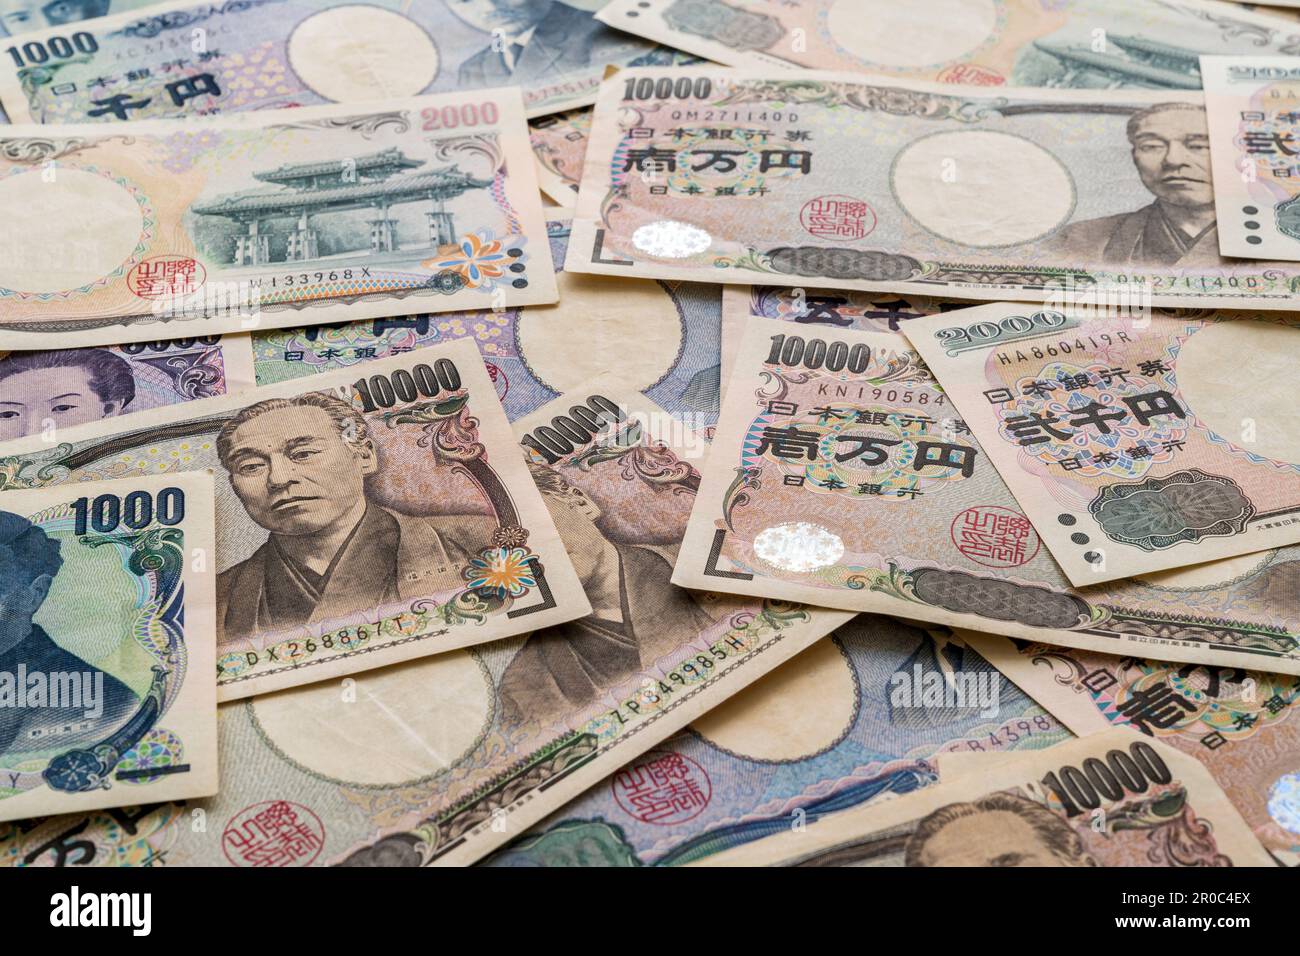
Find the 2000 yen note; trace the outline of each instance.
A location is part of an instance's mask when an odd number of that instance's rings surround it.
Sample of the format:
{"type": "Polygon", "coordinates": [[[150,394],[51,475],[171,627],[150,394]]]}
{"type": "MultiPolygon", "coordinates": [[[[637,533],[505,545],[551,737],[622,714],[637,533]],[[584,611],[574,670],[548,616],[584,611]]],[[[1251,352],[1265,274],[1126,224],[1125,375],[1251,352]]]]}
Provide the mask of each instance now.
{"type": "Polygon", "coordinates": [[[1263,257],[1300,261],[1300,180],[1297,176],[1297,134],[1300,130],[1300,69],[1295,56],[1212,56],[1202,58],[1214,175],[1220,250],[1224,256],[1263,257]]]}
{"type": "Polygon", "coordinates": [[[1300,608],[1295,599],[1300,572],[1300,548],[1294,547],[1074,590],[960,413],[901,333],[871,332],[751,318],[725,393],[723,410],[673,580],[683,585],[900,616],[1103,651],[1300,674],[1300,608]]]}
{"type": "Polygon", "coordinates": [[[957,86],[839,73],[690,69],[629,69],[604,82],[598,97],[566,264],[567,270],[717,282],[880,290],[954,298],[1059,300],[1144,305],[1295,308],[1300,299],[1300,265],[1220,258],[1203,93],[1187,91],[1069,90],[957,86]]]}
{"type": "Polygon", "coordinates": [[[1077,587],[1300,542],[1300,420],[1295,411],[1294,376],[1300,361],[1300,322],[1285,316],[1255,320],[1218,315],[1183,317],[1169,315],[1102,317],[1072,311],[996,304],[910,320],[903,330],[951,398],[1071,581],[1077,587]]]}
{"type": "Polygon", "coordinates": [[[249,114],[227,118],[141,122],[124,128],[99,124],[58,127],[0,126],[0,206],[6,213],[0,236],[0,348],[36,349],[143,341],[396,315],[555,302],[554,274],[519,90],[513,89],[249,114]]]}

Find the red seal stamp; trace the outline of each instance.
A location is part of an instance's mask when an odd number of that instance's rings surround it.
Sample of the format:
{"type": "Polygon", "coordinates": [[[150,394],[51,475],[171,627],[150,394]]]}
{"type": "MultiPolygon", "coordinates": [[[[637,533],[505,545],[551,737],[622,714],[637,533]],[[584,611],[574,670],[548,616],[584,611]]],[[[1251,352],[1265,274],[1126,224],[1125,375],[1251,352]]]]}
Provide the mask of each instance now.
{"type": "Polygon", "coordinates": [[[658,825],[674,825],[697,817],[708,805],[711,798],[711,781],[702,767],[690,758],[672,751],[650,751],[614,775],[611,785],[614,797],[622,809],[639,822],[658,825]]]}
{"type": "Polygon", "coordinates": [[[809,201],[801,208],[800,221],[803,228],[811,234],[822,238],[844,240],[860,239],[874,230],[877,221],[875,213],[865,201],[844,195],[827,195],[809,201]]]}
{"type": "Polygon", "coordinates": [[[325,834],[323,824],[316,814],[302,805],[288,801],[278,800],[259,803],[246,808],[231,818],[222,834],[222,851],[231,864],[242,867],[289,867],[310,865],[322,851],[325,834]]]}
{"type": "Polygon", "coordinates": [[[193,294],[201,288],[206,280],[206,271],[200,262],[190,257],[175,255],[162,255],[146,259],[137,265],[128,273],[127,284],[132,293],[141,298],[148,299],[175,298],[193,294]]]}
{"type": "Polygon", "coordinates": [[[1021,566],[1035,557],[1042,543],[1029,520],[1017,511],[999,506],[975,506],[960,512],[953,520],[950,531],[953,543],[964,556],[981,565],[992,568],[1009,568],[1021,566]]]}
{"type": "Polygon", "coordinates": [[[988,68],[972,64],[957,64],[941,72],[937,77],[938,81],[944,83],[983,86],[998,86],[1005,85],[1006,81],[1002,75],[988,68]]]}

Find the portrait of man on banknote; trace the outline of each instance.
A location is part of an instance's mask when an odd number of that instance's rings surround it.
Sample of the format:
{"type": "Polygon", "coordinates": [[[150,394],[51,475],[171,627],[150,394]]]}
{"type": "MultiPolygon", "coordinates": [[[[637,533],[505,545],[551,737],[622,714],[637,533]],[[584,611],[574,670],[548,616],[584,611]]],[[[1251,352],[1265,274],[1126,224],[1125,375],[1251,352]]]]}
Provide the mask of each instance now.
{"type": "Polygon", "coordinates": [[[244,408],[225,423],[217,437],[217,454],[236,494],[251,519],[270,535],[250,557],[219,573],[217,581],[218,632],[230,635],[270,633],[356,613],[356,609],[376,606],[465,584],[460,571],[491,542],[496,520],[486,515],[407,516],[373,501],[366,480],[383,466],[364,417],[347,402],[323,393],[308,393],[290,398],[269,399],[244,408]]]}
{"type": "Polygon", "coordinates": [[[1217,265],[1220,261],[1205,107],[1197,104],[1173,102],[1155,104],[1135,112],[1127,122],[1126,131],[1136,169],[1143,186],[1156,198],[1138,210],[1081,221],[1064,227],[1047,245],[1052,256],[1064,262],[1099,262],[1118,266],[1217,265]]]}
{"type": "Polygon", "coordinates": [[[670,584],[677,547],[614,541],[600,528],[601,509],[588,495],[546,467],[533,467],[534,478],[548,505],[594,610],[592,615],[532,634],[508,666],[498,689],[506,721],[562,715],[589,704],[681,643],[684,637],[709,627],[712,619],[689,591],[670,584]]]}
{"type": "Polygon", "coordinates": [[[122,722],[139,701],[136,695],[121,681],[59,645],[34,619],[45,602],[63,563],[59,543],[22,515],[0,510],[0,755],[7,756],[84,745],[103,737],[122,722]],[[75,685],[80,691],[73,700],[64,693],[75,685]],[[39,699],[33,692],[42,687],[39,699]]]}
{"type": "Polygon", "coordinates": [[[1038,802],[1009,793],[1001,792],[988,795],[972,802],[951,804],[937,809],[920,821],[907,843],[905,857],[907,866],[1095,866],[1077,833],[1063,820],[1038,802]]]}
{"type": "Polygon", "coordinates": [[[459,72],[460,82],[478,86],[540,79],[590,67],[602,34],[613,33],[589,13],[557,0],[447,0],[447,7],[466,23],[492,36],[492,42],[462,63],[459,72]]]}
{"type": "Polygon", "coordinates": [[[85,348],[13,353],[0,359],[0,441],[38,433],[50,424],[57,428],[69,427],[116,416],[123,413],[135,397],[135,381],[130,365],[121,357],[106,349],[85,348]]]}

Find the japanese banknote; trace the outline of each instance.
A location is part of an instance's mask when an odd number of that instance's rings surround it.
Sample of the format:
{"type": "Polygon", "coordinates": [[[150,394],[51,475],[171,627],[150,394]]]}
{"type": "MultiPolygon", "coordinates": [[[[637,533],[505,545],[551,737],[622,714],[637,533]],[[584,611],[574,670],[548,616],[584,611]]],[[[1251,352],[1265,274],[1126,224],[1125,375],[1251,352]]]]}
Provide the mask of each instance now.
{"type": "Polygon", "coordinates": [[[133,10],[151,5],[148,0],[64,0],[58,3],[47,0],[0,0],[0,38],[50,27],[62,27],[107,14],[133,10]]]}
{"type": "Polygon", "coordinates": [[[1300,266],[1220,258],[1202,92],[1055,90],[964,87],[828,73],[741,72],[694,67],[677,70],[625,70],[601,85],[566,264],[570,271],[726,282],[795,285],[981,299],[1022,299],[1136,307],[1169,306],[1294,308],[1300,266]]]}
{"type": "Polygon", "coordinates": [[[591,123],[592,113],[590,109],[582,109],[530,121],[530,140],[538,165],[539,185],[543,192],[562,207],[571,209],[576,201],[591,123]]]}
{"type": "Polygon", "coordinates": [[[904,330],[1072,583],[1083,586],[1300,542],[1300,416],[1295,415],[1294,372],[1300,365],[1300,322],[1285,316],[1246,318],[1217,314],[1198,318],[1169,315],[1108,317],[1012,304],[992,304],[909,321],[904,330]]]}
{"type": "Polygon", "coordinates": [[[1174,660],[1300,673],[1300,608],[1295,599],[1300,552],[1295,546],[1074,590],[968,424],[901,333],[871,332],[751,318],[738,354],[674,578],[677,584],[894,615],[1114,653],[1121,650],[1174,660]]]}
{"type": "Polygon", "coordinates": [[[1020,641],[988,634],[960,633],[961,638],[992,661],[999,670],[1081,737],[1118,725],[1128,726],[1200,760],[1205,765],[1264,846],[1283,865],[1300,866],[1300,768],[1295,757],[1300,750],[1300,682],[1296,678],[1241,669],[1169,664],[1137,657],[1123,657],[1020,641]]]}
{"type": "Polygon", "coordinates": [[[191,400],[214,397],[240,391],[254,384],[251,343],[246,335],[228,335],[104,346],[0,354],[0,442],[191,400]]]}
{"type": "Polygon", "coordinates": [[[705,438],[716,420],[719,403],[719,333],[721,288],[715,285],[616,279],[562,272],[561,267],[570,229],[567,221],[550,221],[547,225],[562,304],[381,319],[312,327],[259,332],[252,335],[253,365],[259,386],[341,368],[458,338],[468,339],[478,346],[509,418],[515,420],[598,374],[613,373],[624,387],[637,390],[705,438]]]}
{"type": "Polygon", "coordinates": [[[1194,89],[1200,86],[1199,54],[1295,54],[1300,51],[1300,32],[1293,21],[1246,10],[1237,4],[1186,0],[1080,0],[1052,5],[1036,0],[910,0],[906,3],[870,0],[612,0],[598,17],[615,27],[733,67],[847,70],[900,78],[977,86],[1027,86],[1111,89],[1120,87],[1194,89]]]}
{"type": "Polygon", "coordinates": [[[420,95],[516,86],[523,90],[527,114],[534,116],[591,102],[605,66],[670,64],[682,55],[603,25],[592,16],[597,3],[554,0],[383,0],[362,4],[339,0],[264,0],[213,4],[186,0],[137,9],[140,4],[124,5],[123,13],[79,23],[32,24],[10,46],[0,66],[0,97],[13,122],[59,123],[198,116],[219,112],[399,99],[420,95]],[[103,106],[121,102],[129,114],[103,106]]]}
{"type": "Polygon", "coordinates": [[[494,866],[682,865],[788,828],[793,820],[811,821],[848,808],[907,793],[935,782],[935,761],[953,753],[1017,753],[1053,745],[1071,736],[1058,721],[1034,704],[978,654],[951,637],[881,616],[860,615],[806,651],[627,765],[489,859],[494,866]]]}
{"type": "Polygon", "coordinates": [[[107,126],[7,127],[0,131],[0,203],[7,215],[0,241],[0,348],[39,349],[141,341],[424,312],[554,302],[556,289],[518,88],[384,102],[378,112],[346,106],[263,112],[207,120],[139,122],[127,137],[107,126]]]}
{"type": "Polygon", "coordinates": [[[216,694],[212,677],[214,654],[213,482],[210,474],[198,473],[144,476],[6,493],[0,497],[0,798],[0,821],[210,795],[217,792],[216,694]]]}
{"type": "Polygon", "coordinates": [[[881,805],[852,809],[703,860],[710,865],[857,866],[1157,866],[1176,867],[1271,866],[1276,865],[1206,768],[1183,751],[1119,728],[1001,761],[984,773],[972,773],[881,805]]]}
{"type": "Polygon", "coordinates": [[[217,472],[217,684],[220,700],[239,698],[509,636],[590,613],[589,603],[520,454],[479,354],[469,342],[460,341],[333,373],[59,431],[52,442],[36,436],[0,447],[0,489],[65,484],[100,478],[213,469],[217,472]]]}
{"type": "Polygon", "coordinates": [[[1224,256],[1261,257],[1294,261],[1300,259],[1300,165],[1295,160],[1300,148],[1295,135],[1300,127],[1300,74],[1295,57],[1205,57],[1203,63],[1217,217],[1222,226],[1219,233],[1219,248],[1224,256]]]}
{"type": "MultiPolygon", "coordinates": [[[[669,575],[698,481],[690,449],[673,447],[674,418],[609,380],[598,379],[515,423],[516,435],[592,603],[591,615],[514,640],[499,641],[224,706],[220,715],[223,779],[220,795],[193,808],[149,807],[127,830],[110,814],[49,820],[36,829],[0,831],[0,853],[11,862],[128,864],[146,861],[237,866],[450,864],[471,862],[508,841],[589,787],[843,624],[851,615],[776,601],[732,598],[671,588],[669,575]],[[206,832],[195,832],[188,820],[196,808],[211,822],[206,832]],[[84,851],[69,850],[65,834],[75,828],[84,851]]],[[[1023,713],[1038,713],[1014,691],[1007,698],[1023,713]]]]}

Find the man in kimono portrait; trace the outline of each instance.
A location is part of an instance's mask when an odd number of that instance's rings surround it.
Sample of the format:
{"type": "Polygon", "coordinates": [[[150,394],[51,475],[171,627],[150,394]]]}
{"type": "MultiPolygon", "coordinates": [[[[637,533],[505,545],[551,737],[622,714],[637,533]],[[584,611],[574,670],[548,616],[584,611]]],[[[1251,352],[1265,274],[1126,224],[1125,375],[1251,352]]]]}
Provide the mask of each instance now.
{"type": "Polygon", "coordinates": [[[275,632],[344,617],[387,604],[465,586],[461,572],[483,548],[491,547],[495,518],[478,515],[411,516],[391,510],[373,501],[366,480],[382,467],[364,417],[350,404],[325,393],[309,393],[289,398],[264,400],[241,410],[225,423],[217,438],[217,453],[239,499],[251,519],[271,534],[250,557],[220,573],[217,580],[218,627],[223,639],[275,632]]]}
{"type": "Polygon", "coordinates": [[[1060,263],[1085,267],[1094,264],[1147,267],[1178,265],[1212,267],[1221,266],[1215,215],[1206,114],[1203,106],[1185,103],[1158,103],[1132,114],[1126,128],[1136,169],[1143,185],[1156,199],[1137,210],[1069,224],[1044,244],[1047,252],[1060,263]]]}
{"type": "Polygon", "coordinates": [[[599,526],[601,510],[582,490],[570,485],[549,468],[535,467],[532,475],[544,497],[594,611],[587,617],[532,633],[508,666],[498,687],[505,722],[514,724],[530,716],[560,717],[594,702],[598,697],[646,668],[713,623],[713,617],[698,604],[693,593],[670,583],[677,548],[611,541],[599,526]]]}

